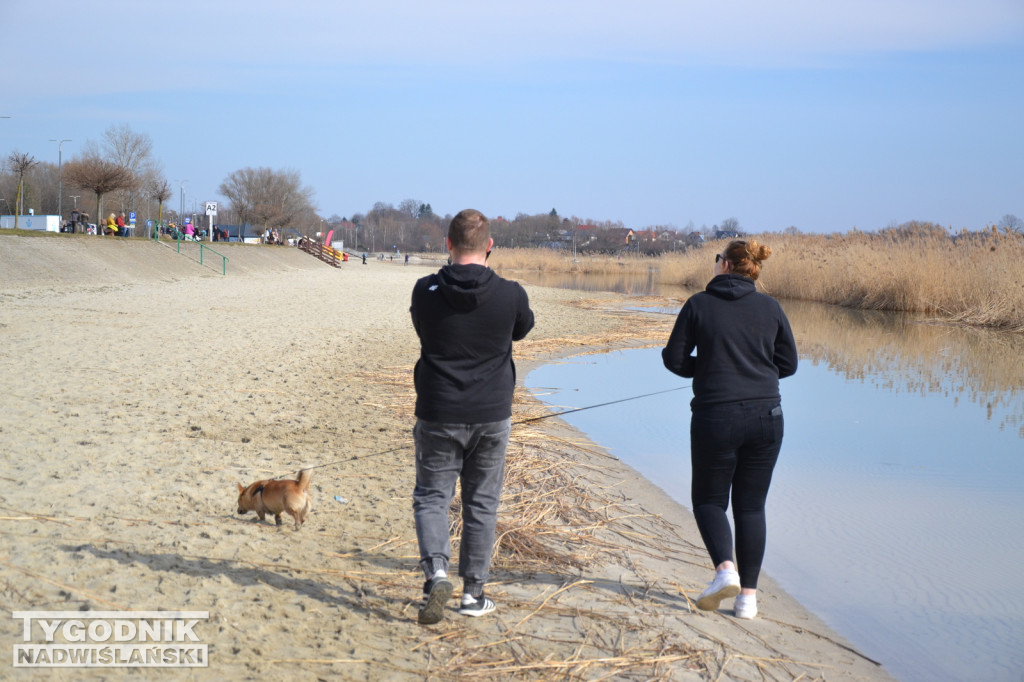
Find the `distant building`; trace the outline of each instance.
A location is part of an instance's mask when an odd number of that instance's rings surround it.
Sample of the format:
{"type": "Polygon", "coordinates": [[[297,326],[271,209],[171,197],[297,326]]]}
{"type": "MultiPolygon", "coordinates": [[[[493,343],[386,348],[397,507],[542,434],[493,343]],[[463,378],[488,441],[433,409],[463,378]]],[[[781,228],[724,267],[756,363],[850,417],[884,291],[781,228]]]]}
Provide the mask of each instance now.
{"type": "Polygon", "coordinates": [[[639,241],[642,242],[652,242],[658,240],[658,233],[652,230],[629,230],[627,234],[627,242],[639,241]]]}
{"type": "Polygon", "coordinates": [[[214,227],[222,231],[226,231],[228,235],[228,241],[235,242],[241,241],[245,243],[258,243],[259,239],[259,235],[255,227],[247,222],[240,225],[218,224],[214,227]]]}

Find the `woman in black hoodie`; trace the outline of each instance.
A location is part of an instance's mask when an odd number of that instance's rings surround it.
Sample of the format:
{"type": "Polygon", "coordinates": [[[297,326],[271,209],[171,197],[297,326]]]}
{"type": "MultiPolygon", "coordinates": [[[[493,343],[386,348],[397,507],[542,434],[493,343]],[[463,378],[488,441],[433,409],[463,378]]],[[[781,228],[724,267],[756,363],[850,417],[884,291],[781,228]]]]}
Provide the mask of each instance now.
{"type": "Polygon", "coordinates": [[[682,308],[662,356],[666,368],[680,376],[694,379],[690,435],[692,476],[691,497],[695,519],[716,570],[716,577],[696,602],[701,610],[717,610],[722,599],[737,596],[733,611],[738,618],[756,617],[756,588],[766,545],[765,501],[782,442],[784,428],[778,380],[796,373],[798,355],[789,322],[777,301],[754,287],[762,264],[772,250],[751,240],[734,240],[715,258],[714,277],[704,291],[690,297],[682,308]],[[733,538],[727,515],[731,492],[736,533],[735,560],[733,554],[733,538]]]}

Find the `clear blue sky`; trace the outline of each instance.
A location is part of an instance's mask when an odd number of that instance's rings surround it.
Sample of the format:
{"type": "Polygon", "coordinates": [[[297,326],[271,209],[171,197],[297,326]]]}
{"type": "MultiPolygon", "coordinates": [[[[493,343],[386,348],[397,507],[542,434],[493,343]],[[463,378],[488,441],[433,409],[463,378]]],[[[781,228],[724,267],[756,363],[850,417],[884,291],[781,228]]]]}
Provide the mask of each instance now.
{"type": "Polygon", "coordinates": [[[1024,0],[693,1],[519,0],[513,3],[449,2],[243,1],[1,0],[0,13],[6,62],[0,81],[0,128],[0,154],[16,150],[57,162],[57,137],[67,160],[116,123],[148,135],[173,187],[185,178],[186,202],[222,199],[216,189],[230,172],[248,166],[299,170],[323,216],[363,213],[378,201],[420,200],[444,215],[472,205],[490,216],[557,211],[564,216],[623,221],[628,227],[709,225],[733,216],[750,232],[795,226],[809,232],[869,230],[913,219],[977,230],[1007,214],[1024,215],[1024,0]]]}

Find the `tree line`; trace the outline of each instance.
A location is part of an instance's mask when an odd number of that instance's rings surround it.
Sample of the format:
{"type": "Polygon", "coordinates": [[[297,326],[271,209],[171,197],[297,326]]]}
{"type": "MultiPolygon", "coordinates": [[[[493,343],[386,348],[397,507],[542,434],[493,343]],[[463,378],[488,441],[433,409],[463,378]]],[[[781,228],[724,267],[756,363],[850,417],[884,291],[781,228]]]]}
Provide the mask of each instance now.
{"type": "MultiPolygon", "coordinates": [[[[70,216],[73,209],[90,215],[89,220],[100,224],[106,211],[127,214],[132,211],[163,224],[183,224],[188,216],[206,213],[197,204],[173,206],[175,193],[182,197],[183,187],[173,187],[154,155],[151,137],[124,124],[110,126],[98,141],[87,140],[80,152],[59,167],[15,150],[7,155],[0,171],[0,213],[26,215],[30,208],[39,214],[70,216]],[[59,197],[62,184],[64,199],[59,197]]],[[[409,198],[396,204],[377,202],[369,210],[348,216],[321,216],[314,202],[314,190],[303,183],[298,170],[247,167],[231,172],[217,188],[228,203],[218,207],[217,222],[221,225],[246,225],[246,233],[261,236],[274,229],[284,237],[307,237],[344,242],[345,249],[375,252],[442,252],[451,214],[438,215],[429,203],[409,198]]],[[[692,221],[681,229],[669,224],[629,229],[621,222],[561,215],[554,209],[536,214],[519,213],[513,217],[491,216],[492,232],[497,248],[537,247],[579,252],[655,254],[685,249],[707,239],[732,237],[744,233],[736,217],[725,218],[720,224],[696,228],[692,221]]],[[[997,226],[1020,231],[1023,225],[1015,215],[1005,215],[997,226]]],[[[788,227],[784,233],[801,233],[796,227],[788,227]]]]}
{"type": "MultiPolygon", "coordinates": [[[[174,196],[182,197],[187,187],[172,185],[155,156],[151,137],[124,124],[110,126],[98,140],[87,140],[79,152],[59,166],[17,151],[7,154],[0,170],[0,212],[17,215],[33,212],[69,218],[74,210],[80,212],[86,222],[101,223],[107,213],[134,213],[162,224],[183,224],[188,217],[206,213],[193,199],[190,206],[182,200],[175,207],[174,196]]],[[[396,205],[378,201],[369,210],[346,217],[320,215],[314,201],[314,190],[303,183],[298,170],[249,167],[231,172],[217,188],[227,204],[218,207],[218,225],[246,225],[246,233],[259,236],[276,229],[284,237],[324,238],[331,233],[333,241],[344,241],[347,249],[370,251],[444,251],[444,234],[453,215],[437,215],[430,203],[407,198],[396,205]]],[[[632,231],[619,222],[563,217],[555,209],[537,214],[520,213],[510,219],[500,216],[492,217],[496,245],[503,248],[540,247],[611,252],[631,249],[645,254],[685,246],[690,237],[681,237],[671,225],[632,231]]],[[[712,235],[716,227],[703,230],[712,235]]]]}
{"type": "MultiPolygon", "coordinates": [[[[99,141],[88,140],[78,153],[59,166],[14,150],[5,158],[0,177],[0,212],[7,214],[62,214],[65,220],[78,210],[86,222],[101,223],[107,213],[134,213],[162,224],[183,224],[188,217],[205,213],[202,207],[172,201],[185,188],[172,186],[154,155],[151,138],[124,125],[115,125],[106,130],[99,141]],[[63,185],[63,199],[58,196],[63,185]]],[[[245,233],[261,236],[275,229],[285,238],[302,236],[343,242],[348,249],[375,252],[388,251],[441,252],[445,249],[444,239],[452,214],[438,215],[429,203],[407,198],[396,205],[380,201],[364,212],[356,212],[349,217],[320,215],[314,203],[314,190],[303,183],[298,170],[248,167],[231,172],[217,188],[227,204],[218,207],[218,225],[246,225],[245,233]]],[[[555,209],[534,215],[519,213],[510,220],[498,215],[491,220],[496,244],[500,248],[535,247],[615,252],[631,249],[641,253],[652,253],[686,244],[671,227],[629,231],[622,223],[560,216],[555,209]]]]}
{"type": "MultiPolygon", "coordinates": [[[[671,226],[657,226],[640,229],[629,229],[620,221],[611,221],[560,215],[553,207],[550,211],[536,214],[519,213],[510,219],[503,216],[490,216],[492,237],[497,248],[545,248],[569,252],[590,253],[655,255],[662,252],[683,250],[719,233],[719,226],[703,227],[703,232],[693,229],[692,223],[684,233],[671,226]]],[[[354,214],[347,218],[335,214],[324,222],[324,230],[333,230],[333,241],[343,240],[346,247],[374,252],[412,251],[417,252],[441,252],[445,249],[444,238],[453,214],[437,215],[429,204],[413,199],[405,199],[396,206],[390,203],[378,202],[367,212],[354,214]]],[[[731,219],[738,229],[738,221],[731,219]]]]}

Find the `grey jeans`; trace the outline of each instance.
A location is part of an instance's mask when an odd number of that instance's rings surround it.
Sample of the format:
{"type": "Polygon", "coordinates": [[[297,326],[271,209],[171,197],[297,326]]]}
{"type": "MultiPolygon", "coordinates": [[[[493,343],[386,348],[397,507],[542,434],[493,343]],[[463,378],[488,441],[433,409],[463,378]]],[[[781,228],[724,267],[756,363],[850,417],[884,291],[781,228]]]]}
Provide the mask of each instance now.
{"type": "Polygon", "coordinates": [[[413,495],[414,516],[420,553],[420,565],[429,579],[436,570],[448,570],[450,555],[449,509],[455,493],[456,482],[461,480],[462,524],[458,575],[463,578],[465,592],[478,597],[489,576],[497,514],[504,478],[505,456],[512,420],[506,419],[499,422],[476,424],[449,424],[418,420],[413,430],[416,453],[416,483],[413,495]]]}

